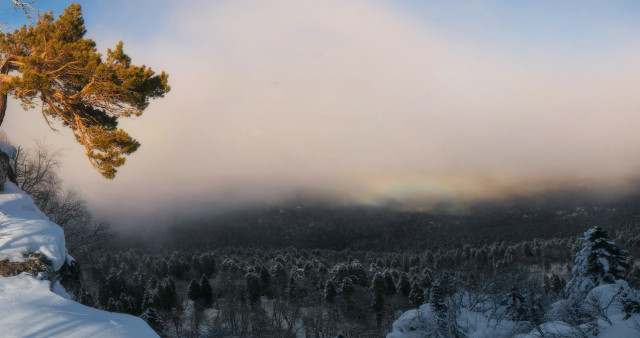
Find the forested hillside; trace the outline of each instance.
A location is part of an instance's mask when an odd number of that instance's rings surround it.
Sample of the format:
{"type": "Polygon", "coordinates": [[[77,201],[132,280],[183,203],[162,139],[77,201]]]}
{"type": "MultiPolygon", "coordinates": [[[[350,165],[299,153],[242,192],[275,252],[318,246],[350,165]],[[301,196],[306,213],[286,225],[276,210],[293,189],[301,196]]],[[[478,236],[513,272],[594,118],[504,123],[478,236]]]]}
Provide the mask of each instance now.
{"type": "Polygon", "coordinates": [[[191,247],[222,247],[229,246],[263,248],[283,248],[291,246],[298,248],[321,249],[353,249],[418,252],[428,250],[461,248],[467,245],[477,246],[502,241],[512,244],[523,241],[577,236],[592,226],[602,226],[611,231],[634,225],[640,214],[640,194],[619,194],[604,198],[596,190],[581,188],[474,204],[455,212],[421,212],[401,211],[379,207],[352,206],[338,207],[320,206],[302,202],[271,206],[255,207],[201,217],[187,218],[165,231],[151,231],[151,241],[147,233],[136,245],[153,245],[177,248],[187,245],[191,247]]]}

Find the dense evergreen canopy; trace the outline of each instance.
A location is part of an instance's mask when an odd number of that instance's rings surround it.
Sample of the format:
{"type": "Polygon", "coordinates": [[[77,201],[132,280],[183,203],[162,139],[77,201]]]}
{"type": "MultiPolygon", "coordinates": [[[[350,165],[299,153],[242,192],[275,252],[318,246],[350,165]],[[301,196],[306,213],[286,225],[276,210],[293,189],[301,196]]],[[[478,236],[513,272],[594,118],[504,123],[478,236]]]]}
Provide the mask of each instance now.
{"type": "Polygon", "coordinates": [[[105,59],[97,50],[94,40],[83,38],[86,32],[80,6],[72,3],[56,21],[51,13],[44,13],[34,26],[25,26],[11,33],[0,33],[0,81],[2,92],[0,103],[0,125],[4,117],[8,95],[19,99],[26,110],[42,104],[42,113],[49,126],[52,119],[61,121],[64,126],[71,128],[78,142],[84,146],[92,166],[107,178],[114,178],[118,168],[125,163],[125,156],[137,150],[140,144],[122,129],[117,128],[118,118],[123,117],[139,116],[147,107],[151,98],[163,97],[170,89],[167,83],[168,75],[163,72],[158,74],[146,66],[135,66],[124,52],[122,41],[113,50],[109,49],[105,59]]]}

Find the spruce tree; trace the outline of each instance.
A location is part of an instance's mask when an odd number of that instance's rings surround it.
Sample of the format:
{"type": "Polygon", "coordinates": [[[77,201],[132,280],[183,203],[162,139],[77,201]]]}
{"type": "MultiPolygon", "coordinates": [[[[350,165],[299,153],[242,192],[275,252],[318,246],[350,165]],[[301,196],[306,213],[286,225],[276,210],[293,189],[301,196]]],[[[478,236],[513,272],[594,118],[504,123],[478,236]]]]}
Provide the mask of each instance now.
{"type": "Polygon", "coordinates": [[[402,294],[406,297],[408,297],[411,291],[411,284],[408,277],[406,273],[403,272],[400,277],[398,288],[402,294]]]}
{"type": "Polygon", "coordinates": [[[393,278],[393,277],[389,271],[386,271],[384,275],[384,279],[386,294],[389,295],[393,295],[397,292],[393,278]]]}
{"type": "Polygon", "coordinates": [[[342,282],[339,289],[339,293],[346,299],[350,299],[351,295],[353,295],[356,291],[352,281],[350,277],[345,277],[342,281],[342,282]]]}
{"type": "Polygon", "coordinates": [[[264,294],[268,297],[272,297],[273,295],[271,284],[271,275],[268,269],[263,265],[261,265],[259,269],[260,271],[260,288],[264,294]]]}
{"type": "Polygon", "coordinates": [[[188,299],[193,301],[197,303],[201,298],[201,294],[200,285],[196,280],[192,279],[187,289],[187,295],[188,299]]]}
{"type": "Polygon", "coordinates": [[[367,278],[367,274],[366,270],[362,264],[358,260],[354,260],[350,264],[347,269],[348,269],[349,276],[352,276],[352,282],[359,285],[366,287],[368,283],[367,278]]]}
{"type": "Polygon", "coordinates": [[[71,129],[76,139],[84,148],[91,165],[106,178],[114,178],[118,168],[124,164],[126,156],[137,150],[140,144],[122,129],[117,128],[119,118],[125,117],[140,116],[148,106],[150,99],[161,97],[170,90],[167,83],[168,75],[163,72],[158,74],[146,66],[135,66],[124,52],[122,41],[113,50],[108,49],[105,58],[97,51],[95,41],[85,38],[86,31],[80,5],[71,3],[57,19],[50,13],[44,13],[33,26],[25,26],[11,33],[0,33],[0,125],[6,112],[8,94],[20,101],[25,109],[33,108],[37,105],[42,104],[42,114],[50,127],[53,120],[59,121],[63,126],[71,129]]]}
{"type": "Polygon", "coordinates": [[[336,300],[335,299],[337,292],[334,282],[330,280],[329,279],[326,283],[324,291],[324,297],[327,302],[332,303],[336,300]]]}
{"type": "Polygon", "coordinates": [[[110,297],[107,302],[106,310],[110,312],[122,312],[122,308],[121,304],[117,301],[110,297]]]}
{"type": "Polygon", "coordinates": [[[200,256],[200,264],[203,274],[207,276],[210,276],[217,271],[216,270],[215,262],[211,256],[210,254],[204,253],[200,256]]]}
{"type": "Polygon", "coordinates": [[[412,304],[416,308],[425,303],[425,299],[424,295],[425,291],[416,280],[411,285],[410,293],[409,293],[408,297],[412,304]]]}
{"type": "Polygon", "coordinates": [[[446,335],[449,334],[450,329],[450,325],[448,315],[449,307],[447,303],[447,297],[446,286],[447,280],[440,278],[431,284],[429,300],[430,305],[432,310],[435,314],[438,331],[442,334],[446,335]]]}
{"type": "Polygon", "coordinates": [[[581,297],[587,294],[589,290],[599,285],[614,283],[616,280],[625,278],[630,270],[630,266],[629,262],[630,256],[628,252],[620,248],[613,242],[606,240],[607,236],[606,232],[598,226],[585,232],[582,238],[582,249],[575,256],[574,261],[575,265],[572,269],[572,278],[567,284],[565,290],[570,297],[581,297]]]}
{"type": "Polygon", "coordinates": [[[276,283],[277,288],[281,290],[283,290],[286,288],[288,280],[288,276],[287,271],[284,267],[280,262],[278,262],[272,267],[272,271],[271,272],[273,276],[276,283]]]}
{"type": "Polygon", "coordinates": [[[299,283],[300,279],[298,275],[294,273],[292,273],[289,280],[289,283],[287,288],[289,299],[297,304],[300,298],[300,287],[299,283]]]}
{"type": "Polygon", "coordinates": [[[192,260],[191,261],[191,268],[190,266],[193,276],[203,275],[203,271],[200,260],[198,256],[193,256],[192,260]]]}
{"type": "Polygon", "coordinates": [[[162,318],[158,312],[152,307],[148,307],[143,313],[140,317],[147,322],[152,329],[158,334],[162,334],[164,330],[164,322],[162,318]]]}
{"type": "Polygon", "coordinates": [[[164,293],[165,297],[164,303],[166,304],[166,310],[177,307],[178,305],[177,292],[175,283],[173,279],[171,278],[167,278],[165,282],[163,282],[164,293]]]}
{"type": "Polygon", "coordinates": [[[141,305],[141,309],[143,312],[143,310],[154,306],[153,298],[152,293],[148,290],[144,292],[143,300],[141,305]]]}
{"type": "Polygon", "coordinates": [[[249,303],[253,307],[259,304],[260,298],[260,281],[258,276],[254,273],[248,273],[245,278],[246,280],[246,284],[249,303]]]}
{"type": "Polygon", "coordinates": [[[377,326],[380,327],[381,325],[384,313],[384,295],[388,292],[385,283],[385,279],[380,273],[376,273],[373,278],[371,285],[372,299],[371,308],[375,315],[376,319],[377,326]]]}
{"type": "Polygon", "coordinates": [[[514,286],[511,291],[505,298],[502,303],[505,307],[506,312],[509,320],[516,321],[521,321],[525,319],[527,314],[525,303],[525,297],[517,291],[514,286]]]}
{"type": "Polygon", "coordinates": [[[213,291],[208,279],[205,275],[203,275],[200,280],[200,290],[203,303],[204,307],[208,308],[212,307],[213,303],[213,291]]]}

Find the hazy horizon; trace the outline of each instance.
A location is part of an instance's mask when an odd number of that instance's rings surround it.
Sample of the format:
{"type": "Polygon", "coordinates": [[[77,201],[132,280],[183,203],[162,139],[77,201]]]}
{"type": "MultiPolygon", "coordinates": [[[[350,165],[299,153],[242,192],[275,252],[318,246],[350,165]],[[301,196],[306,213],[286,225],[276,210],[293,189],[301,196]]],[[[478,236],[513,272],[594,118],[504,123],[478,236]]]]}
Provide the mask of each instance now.
{"type": "MultiPolygon", "coordinates": [[[[25,112],[11,99],[3,128],[14,142],[26,148],[43,136],[53,148],[66,148],[61,173],[66,185],[84,194],[97,214],[109,217],[117,228],[134,227],[142,221],[169,222],[184,215],[252,203],[276,203],[301,196],[312,199],[368,205],[404,205],[417,210],[428,209],[441,201],[467,202],[579,185],[626,188],[640,174],[640,96],[639,25],[636,19],[640,6],[631,2],[514,3],[503,1],[482,1],[471,4],[412,1],[338,1],[306,2],[289,0],[254,3],[242,1],[195,1],[185,5],[170,1],[107,2],[82,2],[88,34],[103,52],[121,39],[134,62],[169,72],[172,91],[163,99],[155,100],[141,117],[120,125],[143,144],[129,159],[112,182],[104,179],[90,167],[81,148],[66,130],[59,134],[49,131],[37,109],[25,112]]],[[[59,13],[69,2],[39,1],[39,7],[59,13]]]]}

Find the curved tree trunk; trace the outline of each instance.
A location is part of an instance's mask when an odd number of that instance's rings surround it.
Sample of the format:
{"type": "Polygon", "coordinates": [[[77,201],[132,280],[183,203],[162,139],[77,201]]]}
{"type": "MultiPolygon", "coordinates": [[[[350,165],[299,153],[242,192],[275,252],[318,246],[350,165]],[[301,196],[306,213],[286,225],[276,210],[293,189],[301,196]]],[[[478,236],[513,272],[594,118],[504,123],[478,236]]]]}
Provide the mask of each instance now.
{"type": "MultiPolygon", "coordinates": [[[[14,56],[9,56],[4,59],[0,65],[0,87],[3,83],[11,81],[10,80],[15,77],[8,75],[9,71],[13,69],[12,62],[18,59],[14,56]]],[[[0,93],[0,127],[4,119],[5,114],[7,105],[7,101],[8,95],[5,93],[0,93]]]]}

